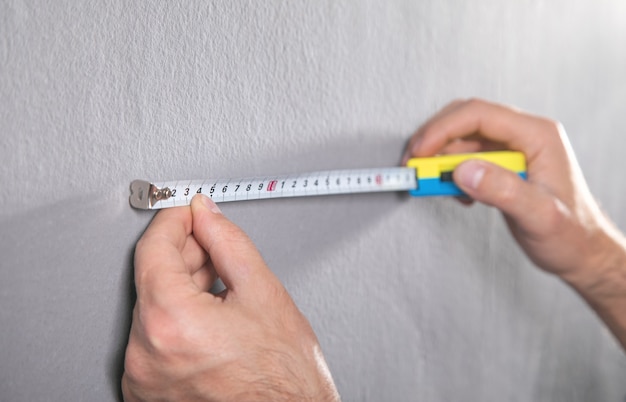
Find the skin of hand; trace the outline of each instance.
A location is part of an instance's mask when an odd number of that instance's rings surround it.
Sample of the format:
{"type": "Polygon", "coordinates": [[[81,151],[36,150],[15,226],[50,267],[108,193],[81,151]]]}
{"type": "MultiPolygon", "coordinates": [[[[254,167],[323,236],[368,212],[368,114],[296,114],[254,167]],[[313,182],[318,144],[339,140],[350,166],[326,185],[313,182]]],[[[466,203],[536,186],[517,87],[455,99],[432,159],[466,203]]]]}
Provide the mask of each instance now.
{"type": "Polygon", "coordinates": [[[253,243],[241,229],[227,219],[209,198],[199,195],[192,200],[191,206],[161,210],[155,217],[137,244],[135,254],[135,279],[137,297],[125,360],[125,370],[122,380],[122,390],[125,401],[337,401],[339,397],[314,332],[283,286],[266,265],[253,243]],[[218,276],[227,289],[215,296],[208,291],[218,276]]]}
{"type": "Polygon", "coordinates": [[[543,269],[558,276],[578,291],[606,323],[626,349],[626,240],[601,210],[590,192],[561,123],[525,113],[515,109],[475,99],[452,102],[424,124],[409,141],[403,160],[403,165],[411,157],[423,157],[441,154],[475,152],[507,149],[524,152],[527,160],[527,181],[523,180],[516,174],[488,162],[472,160],[460,164],[453,173],[454,182],[472,199],[493,206],[501,210],[514,237],[532,261],[543,269]]]}

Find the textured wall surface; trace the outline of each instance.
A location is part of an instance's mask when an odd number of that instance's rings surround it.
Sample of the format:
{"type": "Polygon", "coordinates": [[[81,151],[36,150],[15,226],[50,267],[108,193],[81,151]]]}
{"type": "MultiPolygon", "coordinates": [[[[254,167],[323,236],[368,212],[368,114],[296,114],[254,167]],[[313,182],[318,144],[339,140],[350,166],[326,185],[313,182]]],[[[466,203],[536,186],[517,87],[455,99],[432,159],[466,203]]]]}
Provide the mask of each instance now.
{"type": "MultiPolygon", "coordinates": [[[[624,175],[626,138],[626,7],[623,1],[543,0],[508,1],[408,0],[372,1],[182,1],[34,2],[0,0],[0,399],[4,401],[111,401],[116,399],[133,298],[132,259],[134,244],[154,214],[130,209],[127,199],[130,180],[141,178],[157,180],[216,177],[397,164],[406,138],[430,115],[455,97],[477,96],[508,103],[563,121],[594,192],[622,230],[626,228],[624,175]]],[[[497,212],[482,206],[467,209],[448,199],[415,200],[393,194],[378,194],[224,204],[223,212],[248,232],[315,328],[338,386],[346,401],[622,401],[626,395],[626,358],[594,315],[566,286],[534,269],[514,244],[497,212]]]]}

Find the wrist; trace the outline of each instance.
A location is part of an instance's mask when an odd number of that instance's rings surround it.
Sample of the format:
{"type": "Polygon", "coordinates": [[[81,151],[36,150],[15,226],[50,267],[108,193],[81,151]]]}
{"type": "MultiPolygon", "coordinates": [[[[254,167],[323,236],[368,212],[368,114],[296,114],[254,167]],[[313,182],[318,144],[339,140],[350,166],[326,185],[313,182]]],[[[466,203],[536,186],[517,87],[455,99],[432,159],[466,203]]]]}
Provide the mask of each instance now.
{"type": "Polygon", "coordinates": [[[626,240],[620,232],[609,224],[590,240],[589,255],[581,263],[580,269],[576,270],[572,273],[563,275],[562,279],[587,299],[589,297],[594,300],[599,299],[621,297],[626,298],[626,240]]]}
{"type": "Polygon", "coordinates": [[[580,294],[612,332],[625,350],[626,347],[626,240],[616,229],[612,229],[605,238],[602,250],[593,256],[583,274],[563,279],[580,294]]]}

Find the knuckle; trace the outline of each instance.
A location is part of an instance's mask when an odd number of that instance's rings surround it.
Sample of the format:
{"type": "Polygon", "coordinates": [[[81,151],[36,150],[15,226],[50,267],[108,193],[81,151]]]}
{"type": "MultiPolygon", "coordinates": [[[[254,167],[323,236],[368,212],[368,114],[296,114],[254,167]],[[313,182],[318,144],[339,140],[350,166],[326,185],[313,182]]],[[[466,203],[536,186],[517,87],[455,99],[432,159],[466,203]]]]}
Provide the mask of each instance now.
{"type": "Polygon", "coordinates": [[[495,190],[494,197],[497,205],[508,205],[517,202],[519,198],[520,194],[520,187],[518,178],[511,174],[507,174],[502,177],[498,179],[498,184],[495,190]]]}
{"type": "Polygon", "coordinates": [[[145,248],[145,235],[143,235],[137,242],[135,248],[136,252],[138,250],[141,250],[144,246],[145,248]]]}
{"type": "Polygon", "coordinates": [[[251,242],[247,235],[239,227],[229,222],[226,224],[220,225],[213,228],[214,232],[212,234],[211,238],[214,244],[225,244],[229,243],[242,244],[247,244],[251,243],[251,242]]]}
{"type": "Polygon", "coordinates": [[[290,304],[291,303],[285,303],[285,301],[292,301],[286,290],[279,281],[271,281],[266,281],[266,282],[257,295],[259,300],[263,306],[278,306],[290,304]]]}
{"type": "Polygon", "coordinates": [[[138,347],[133,346],[130,342],[126,352],[124,362],[124,375],[129,382],[133,384],[147,384],[151,376],[144,360],[143,354],[138,347]]]}
{"type": "Polygon", "coordinates": [[[548,118],[543,118],[543,121],[546,127],[551,133],[558,134],[563,130],[563,126],[561,122],[548,118]]]}
{"type": "Polygon", "coordinates": [[[137,256],[141,255],[141,252],[145,249],[147,244],[146,235],[144,235],[136,242],[134,253],[136,259],[137,257],[137,256]]]}
{"type": "Polygon", "coordinates": [[[247,241],[248,239],[247,235],[237,226],[233,224],[229,225],[226,225],[220,228],[220,235],[224,240],[231,241],[247,241]]]}
{"type": "Polygon", "coordinates": [[[481,100],[475,97],[470,97],[465,99],[464,103],[469,106],[481,104],[482,102],[481,100]]]}
{"type": "Polygon", "coordinates": [[[559,199],[555,198],[548,202],[543,203],[541,212],[537,215],[542,217],[541,218],[544,234],[549,235],[557,235],[562,233],[567,227],[568,218],[569,216],[568,209],[559,199]]]}
{"type": "Polygon", "coordinates": [[[171,316],[161,308],[152,307],[140,313],[139,317],[144,340],[144,346],[152,353],[162,356],[166,356],[172,353],[175,345],[179,344],[183,337],[180,330],[182,327],[172,320],[171,316]]]}
{"type": "Polygon", "coordinates": [[[289,301],[291,305],[292,299],[285,288],[280,282],[276,281],[276,282],[269,285],[267,295],[270,299],[279,302],[277,303],[282,303],[285,301],[289,301]]]}
{"type": "Polygon", "coordinates": [[[486,102],[482,99],[474,97],[469,97],[471,98],[468,98],[463,101],[464,105],[468,107],[473,109],[480,108],[486,105],[486,102]]]}
{"type": "Polygon", "coordinates": [[[559,121],[547,118],[540,118],[540,122],[541,130],[544,134],[546,136],[550,139],[560,140],[565,134],[565,130],[563,124],[559,121]]]}

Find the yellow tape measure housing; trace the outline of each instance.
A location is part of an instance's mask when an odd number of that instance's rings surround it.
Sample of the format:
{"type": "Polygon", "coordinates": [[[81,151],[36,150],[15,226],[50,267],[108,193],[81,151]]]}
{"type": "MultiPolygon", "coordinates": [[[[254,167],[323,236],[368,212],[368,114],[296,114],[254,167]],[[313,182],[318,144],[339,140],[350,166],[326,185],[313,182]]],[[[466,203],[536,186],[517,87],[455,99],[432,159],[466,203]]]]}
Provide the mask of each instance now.
{"type": "Polygon", "coordinates": [[[425,196],[460,195],[464,193],[456,186],[452,180],[452,172],[459,164],[470,159],[478,159],[493,163],[512,171],[526,179],[526,162],[524,154],[520,152],[510,151],[496,151],[494,152],[473,153],[465,154],[445,155],[422,158],[414,158],[409,160],[406,166],[415,168],[418,184],[418,188],[410,191],[411,196],[425,196]]]}

